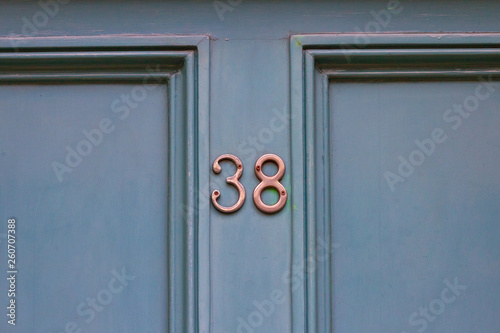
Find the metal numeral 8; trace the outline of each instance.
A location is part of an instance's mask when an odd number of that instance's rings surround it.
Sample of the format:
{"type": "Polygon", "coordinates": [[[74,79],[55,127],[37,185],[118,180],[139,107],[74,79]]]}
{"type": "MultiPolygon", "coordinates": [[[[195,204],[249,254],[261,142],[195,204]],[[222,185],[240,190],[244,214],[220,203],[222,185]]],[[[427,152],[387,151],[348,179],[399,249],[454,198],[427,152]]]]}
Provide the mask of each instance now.
{"type": "MultiPolygon", "coordinates": [[[[278,156],[274,154],[267,154],[259,158],[255,165],[255,173],[260,182],[253,192],[253,199],[254,203],[259,210],[268,214],[276,213],[283,209],[287,200],[287,192],[285,188],[280,182],[285,173],[285,165],[282,159],[278,156]],[[276,189],[279,194],[279,199],[277,203],[273,205],[267,205],[262,201],[261,196],[263,191],[271,188],[276,189]],[[273,176],[268,176],[263,173],[262,168],[266,162],[274,162],[278,168],[278,172],[273,176]]],[[[214,190],[211,197],[214,207],[221,212],[229,214],[238,211],[244,204],[246,196],[245,188],[239,181],[243,172],[243,163],[235,156],[230,154],[220,155],[214,162],[212,169],[218,175],[221,171],[220,161],[227,160],[233,162],[236,166],[236,173],[232,176],[227,178],[226,182],[236,187],[239,193],[238,199],[235,205],[228,207],[221,206],[217,201],[221,194],[219,190],[214,190]]]]}
{"type": "Polygon", "coordinates": [[[284,186],[279,182],[283,177],[285,173],[285,165],[283,161],[279,156],[272,154],[266,154],[259,158],[255,165],[255,173],[257,177],[261,182],[255,189],[253,193],[253,199],[256,206],[262,212],[269,214],[276,213],[283,209],[287,200],[287,192],[284,186]],[[279,199],[277,203],[273,205],[267,205],[262,201],[261,196],[263,191],[270,188],[273,188],[277,190],[279,195],[279,199]],[[273,162],[277,165],[278,169],[277,173],[273,176],[268,176],[263,173],[262,168],[266,162],[273,162]]]}

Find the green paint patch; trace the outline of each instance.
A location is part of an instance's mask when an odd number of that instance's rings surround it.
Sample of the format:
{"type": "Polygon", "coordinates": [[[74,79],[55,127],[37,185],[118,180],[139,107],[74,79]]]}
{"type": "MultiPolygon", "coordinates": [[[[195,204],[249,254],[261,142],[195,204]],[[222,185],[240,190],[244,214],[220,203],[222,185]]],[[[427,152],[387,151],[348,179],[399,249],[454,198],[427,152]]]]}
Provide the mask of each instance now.
{"type": "Polygon", "coordinates": [[[267,188],[263,193],[262,198],[263,202],[267,205],[273,205],[278,202],[279,198],[279,193],[276,189],[272,188],[267,188]]]}
{"type": "Polygon", "coordinates": [[[270,188],[266,190],[268,191],[274,195],[278,196],[279,195],[277,190],[273,188],[270,188]]]}
{"type": "Polygon", "coordinates": [[[302,45],[302,37],[297,37],[295,38],[296,42],[296,46],[298,47],[301,47],[302,45]]]}

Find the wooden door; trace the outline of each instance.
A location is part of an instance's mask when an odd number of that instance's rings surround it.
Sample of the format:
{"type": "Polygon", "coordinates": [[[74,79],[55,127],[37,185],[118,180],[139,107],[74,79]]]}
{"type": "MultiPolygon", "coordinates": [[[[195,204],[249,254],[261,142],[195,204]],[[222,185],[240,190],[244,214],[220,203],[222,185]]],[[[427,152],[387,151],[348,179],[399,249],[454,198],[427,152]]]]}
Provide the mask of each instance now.
{"type": "Polygon", "coordinates": [[[497,20],[500,7],[495,1],[476,1],[470,4],[453,1],[270,1],[237,0],[195,1],[85,1],[44,0],[37,2],[1,1],[0,22],[0,244],[2,332],[242,332],[496,332],[498,326],[500,265],[499,227],[500,207],[499,51],[500,35],[497,20]],[[232,160],[220,161],[221,173],[213,163],[230,154],[232,160]],[[266,183],[265,175],[272,177],[269,188],[259,191],[266,183]],[[265,209],[282,199],[283,207],[265,209]],[[239,204],[229,213],[221,208],[239,204]]]}

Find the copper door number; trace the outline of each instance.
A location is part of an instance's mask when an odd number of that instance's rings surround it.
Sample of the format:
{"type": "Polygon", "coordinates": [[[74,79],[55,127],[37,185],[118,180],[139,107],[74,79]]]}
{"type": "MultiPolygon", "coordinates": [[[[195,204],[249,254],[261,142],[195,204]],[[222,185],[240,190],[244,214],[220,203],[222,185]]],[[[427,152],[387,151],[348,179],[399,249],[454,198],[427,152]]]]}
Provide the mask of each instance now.
{"type": "Polygon", "coordinates": [[[285,206],[287,199],[287,192],[284,186],[279,181],[283,178],[285,171],[285,165],[283,161],[279,156],[272,154],[266,154],[259,158],[255,165],[255,173],[257,177],[261,182],[255,189],[253,193],[253,199],[257,208],[263,212],[270,214],[278,212],[285,206]],[[261,199],[261,195],[263,191],[270,188],[277,189],[279,195],[279,199],[277,203],[271,206],[265,204],[261,199]],[[273,176],[268,176],[263,173],[262,168],[266,162],[273,162],[277,165],[278,169],[277,173],[273,176]]]}
{"type": "Polygon", "coordinates": [[[235,156],[230,154],[222,155],[215,160],[213,164],[213,169],[214,173],[219,174],[222,169],[219,163],[224,160],[228,160],[234,163],[236,167],[236,173],[232,176],[227,178],[226,182],[234,186],[238,189],[239,195],[238,200],[234,206],[230,207],[224,207],[220,205],[217,201],[221,194],[218,190],[213,191],[212,196],[212,202],[216,209],[224,213],[232,213],[238,211],[243,205],[246,197],[245,190],[244,186],[239,182],[239,180],[243,172],[243,167],[242,162],[235,156]]]}
{"type": "MultiPolygon", "coordinates": [[[[287,192],[285,188],[280,182],[284,175],[286,169],[283,160],[278,156],[274,154],[266,154],[259,158],[255,165],[255,173],[260,182],[253,192],[253,199],[254,203],[259,210],[265,213],[270,214],[276,213],[283,209],[287,200],[287,192]],[[263,191],[270,188],[272,188],[278,191],[279,199],[277,203],[273,205],[267,205],[262,201],[261,196],[263,191]],[[268,176],[263,173],[262,169],[263,165],[268,162],[272,162],[276,164],[278,168],[278,172],[273,176],[268,176]]],[[[233,162],[236,167],[236,173],[232,176],[227,178],[226,182],[234,186],[238,189],[239,195],[236,204],[230,207],[221,206],[217,201],[221,194],[219,190],[214,190],[211,197],[214,207],[221,212],[229,214],[237,211],[244,205],[246,194],[244,187],[239,181],[243,171],[243,163],[235,156],[230,154],[220,155],[214,162],[212,169],[218,175],[221,171],[220,161],[227,160],[233,162]]]]}

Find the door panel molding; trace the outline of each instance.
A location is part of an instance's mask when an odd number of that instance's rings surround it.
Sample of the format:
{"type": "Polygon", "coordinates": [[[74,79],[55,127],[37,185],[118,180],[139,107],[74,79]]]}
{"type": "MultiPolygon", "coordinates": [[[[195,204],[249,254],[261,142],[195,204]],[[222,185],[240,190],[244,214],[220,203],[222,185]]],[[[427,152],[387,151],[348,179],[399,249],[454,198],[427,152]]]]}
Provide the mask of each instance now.
{"type": "MultiPolygon", "coordinates": [[[[329,83],[342,81],[359,82],[366,80],[464,80],[485,75],[500,79],[500,33],[398,34],[363,34],[365,43],[360,44],[360,34],[347,33],[342,34],[317,34],[291,35],[290,40],[291,117],[292,187],[291,199],[293,206],[299,208],[292,213],[293,238],[292,261],[296,263],[314,259],[316,268],[306,273],[302,288],[292,293],[294,327],[297,331],[314,332],[331,332],[333,328],[332,317],[332,296],[334,292],[331,288],[332,269],[331,260],[320,261],[315,254],[320,241],[331,245],[334,239],[331,220],[330,195],[330,169],[333,163],[330,159],[330,144],[329,83]]],[[[294,270],[291,275],[301,273],[294,270]]]]}
{"type": "Polygon", "coordinates": [[[114,36],[37,37],[33,38],[0,38],[0,84],[20,83],[24,84],[45,83],[52,84],[101,82],[144,83],[145,78],[151,75],[146,68],[156,66],[161,70],[154,74],[168,88],[169,122],[168,190],[169,198],[166,204],[168,215],[168,248],[169,268],[167,280],[168,288],[168,324],[170,332],[209,332],[210,304],[209,245],[210,220],[209,205],[200,205],[200,189],[208,188],[209,138],[209,36],[137,36],[118,35],[114,36]]]}

